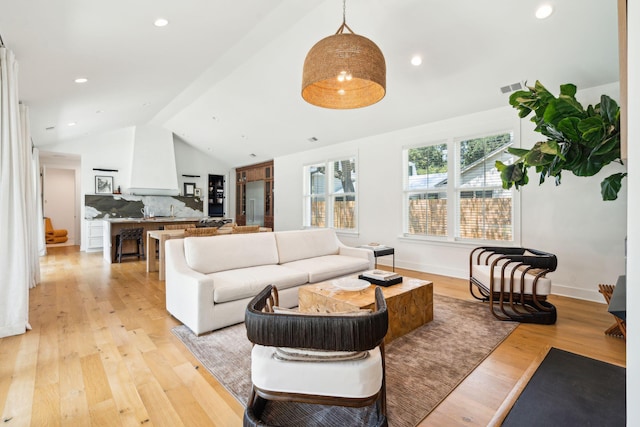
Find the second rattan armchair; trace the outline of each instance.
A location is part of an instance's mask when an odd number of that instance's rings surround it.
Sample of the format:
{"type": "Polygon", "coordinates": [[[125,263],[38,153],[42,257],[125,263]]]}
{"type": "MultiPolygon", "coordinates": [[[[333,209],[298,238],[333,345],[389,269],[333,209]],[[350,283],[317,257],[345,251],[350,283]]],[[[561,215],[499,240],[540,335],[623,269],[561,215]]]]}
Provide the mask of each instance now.
{"type": "Polygon", "coordinates": [[[546,274],[555,271],[557,264],[557,259],[555,255],[534,249],[513,247],[478,247],[471,252],[469,260],[470,282],[470,292],[474,298],[488,302],[490,310],[495,317],[501,320],[511,320],[524,323],[555,324],[557,317],[556,307],[546,300],[551,291],[551,281],[546,274]]]}

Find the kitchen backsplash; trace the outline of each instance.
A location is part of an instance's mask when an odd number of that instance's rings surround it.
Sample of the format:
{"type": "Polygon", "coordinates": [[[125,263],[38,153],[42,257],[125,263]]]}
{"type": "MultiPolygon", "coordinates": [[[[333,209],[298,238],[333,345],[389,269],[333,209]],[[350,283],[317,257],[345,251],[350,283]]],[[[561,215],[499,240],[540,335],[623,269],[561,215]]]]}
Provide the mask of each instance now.
{"type": "Polygon", "coordinates": [[[145,196],[123,195],[85,195],[85,219],[90,220],[104,218],[142,218],[144,208],[155,217],[171,217],[173,207],[173,216],[183,218],[204,217],[204,203],[202,198],[198,197],[168,196],[145,196]]]}

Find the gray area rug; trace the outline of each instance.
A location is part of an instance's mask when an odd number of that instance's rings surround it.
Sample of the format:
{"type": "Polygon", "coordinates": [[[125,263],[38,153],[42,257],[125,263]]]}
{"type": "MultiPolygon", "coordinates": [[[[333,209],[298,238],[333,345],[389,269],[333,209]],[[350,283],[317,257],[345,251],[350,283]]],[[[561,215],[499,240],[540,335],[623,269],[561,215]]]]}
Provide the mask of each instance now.
{"type": "MultiPolygon", "coordinates": [[[[491,315],[486,304],[464,301],[434,294],[434,320],[404,336],[393,341],[386,346],[387,416],[392,427],[413,427],[426,416],[517,327],[518,323],[498,321],[491,315]]],[[[250,368],[251,343],[247,339],[244,324],[237,324],[197,338],[186,326],[175,327],[172,331],[215,378],[239,401],[245,406],[251,389],[250,368]]]]}

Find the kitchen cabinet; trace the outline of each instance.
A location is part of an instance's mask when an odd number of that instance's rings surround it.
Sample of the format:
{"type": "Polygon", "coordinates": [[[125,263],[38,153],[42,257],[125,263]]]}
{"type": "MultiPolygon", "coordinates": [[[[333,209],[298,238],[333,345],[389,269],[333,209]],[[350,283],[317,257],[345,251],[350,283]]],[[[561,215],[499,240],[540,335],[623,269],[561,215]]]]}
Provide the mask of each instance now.
{"type": "Polygon", "coordinates": [[[208,216],[213,217],[223,217],[225,213],[224,208],[225,193],[224,188],[224,175],[208,175],[208,216]]]}
{"type": "Polygon", "coordinates": [[[87,245],[86,251],[88,252],[101,251],[103,247],[103,220],[85,220],[86,225],[87,245]]]}

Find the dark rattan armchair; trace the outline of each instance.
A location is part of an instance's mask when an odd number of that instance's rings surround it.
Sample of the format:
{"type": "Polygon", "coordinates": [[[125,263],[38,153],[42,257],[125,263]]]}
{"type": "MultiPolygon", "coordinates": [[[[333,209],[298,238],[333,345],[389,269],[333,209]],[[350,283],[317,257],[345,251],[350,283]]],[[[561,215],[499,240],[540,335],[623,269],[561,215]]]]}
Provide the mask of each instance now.
{"type": "Polygon", "coordinates": [[[478,247],[471,252],[469,260],[470,282],[470,293],[477,299],[488,302],[493,315],[500,320],[511,320],[525,323],[554,324],[557,318],[556,308],[546,300],[551,290],[551,280],[546,277],[547,273],[555,271],[557,264],[557,259],[555,255],[534,249],[511,247],[478,247]]]}
{"type": "MultiPolygon", "coordinates": [[[[309,408],[323,408],[327,405],[365,409],[369,411],[364,425],[387,426],[386,412],[385,365],[383,341],[388,328],[388,316],[386,303],[380,288],[375,289],[376,310],[356,315],[332,314],[273,313],[273,306],[277,306],[277,289],[270,284],[248,304],[245,317],[248,338],[254,345],[252,352],[252,388],[244,418],[244,426],[262,426],[280,423],[268,414],[284,413],[268,408],[286,404],[303,406],[309,408]],[[290,350],[300,358],[292,360],[282,355],[288,355],[290,350]]],[[[342,425],[358,425],[352,420],[339,422],[342,425]]]]}

